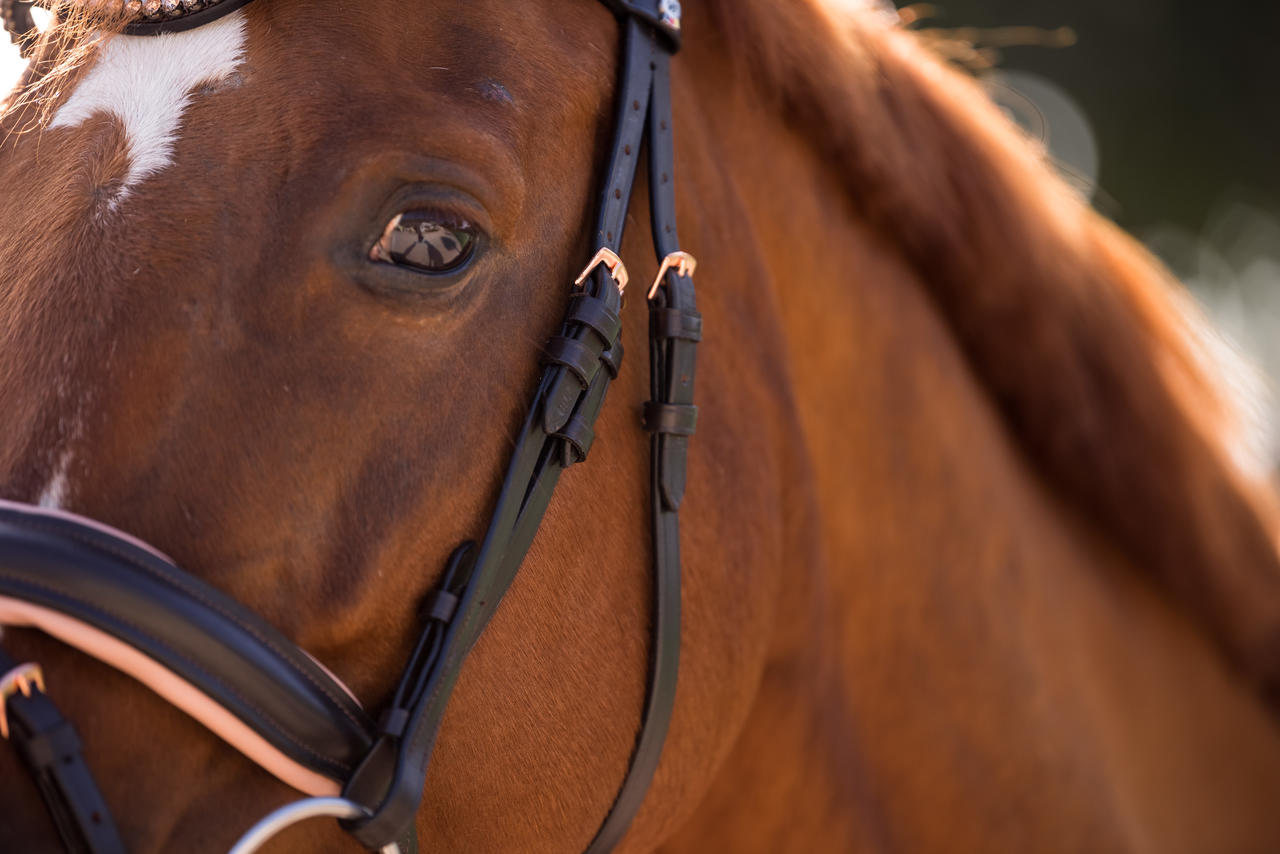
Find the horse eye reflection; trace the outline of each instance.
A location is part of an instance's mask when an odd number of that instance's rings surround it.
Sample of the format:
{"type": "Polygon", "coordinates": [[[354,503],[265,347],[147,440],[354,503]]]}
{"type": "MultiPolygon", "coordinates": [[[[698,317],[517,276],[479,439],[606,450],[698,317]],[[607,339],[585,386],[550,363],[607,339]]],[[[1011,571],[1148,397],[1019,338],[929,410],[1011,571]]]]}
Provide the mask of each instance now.
{"type": "Polygon", "coordinates": [[[447,273],[456,271],[464,266],[473,255],[476,241],[476,230],[468,222],[430,211],[410,211],[401,214],[391,221],[370,253],[371,260],[405,267],[430,273],[447,273]]]}

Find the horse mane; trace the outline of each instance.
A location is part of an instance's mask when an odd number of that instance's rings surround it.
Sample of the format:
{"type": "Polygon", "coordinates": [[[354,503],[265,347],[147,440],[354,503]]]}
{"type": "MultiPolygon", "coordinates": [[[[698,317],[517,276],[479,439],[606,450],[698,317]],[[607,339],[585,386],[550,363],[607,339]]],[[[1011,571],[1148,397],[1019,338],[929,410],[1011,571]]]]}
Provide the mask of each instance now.
{"type": "Polygon", "coordinates": [[[712,15],[737,70],[806,136],[846,192],[850,203],[918,275],[1015,440],[1046,482],[1200,618],[1230,656],[1274,699],[1280,698],[1280,514],[1274,492],[1261,472],[1241,463],[1240,421],[1204,358],[1196,323],[1175,283],[1140,246],[1094,212],[1051,172],[1043,152],[1019,134],[970,79],[947,66],[869,0],[711,0],[712,15]]]}

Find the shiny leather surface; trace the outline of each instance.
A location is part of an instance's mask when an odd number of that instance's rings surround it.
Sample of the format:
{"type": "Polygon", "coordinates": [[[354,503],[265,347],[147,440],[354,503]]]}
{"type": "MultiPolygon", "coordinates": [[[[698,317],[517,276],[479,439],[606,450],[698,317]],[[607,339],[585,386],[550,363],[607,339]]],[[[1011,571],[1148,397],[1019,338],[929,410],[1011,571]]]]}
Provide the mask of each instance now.
{"type": "Polygon", "coordinates": [[[227,596],[152,553],[107,532],[68,520],[7,507],[0,509],[0,594],[28,601],[71,615],[132,645],[200,688],[297,763],[337,780],[345,780],[371,744],[372,722],[338,683],[278,631],[227,596]]]}

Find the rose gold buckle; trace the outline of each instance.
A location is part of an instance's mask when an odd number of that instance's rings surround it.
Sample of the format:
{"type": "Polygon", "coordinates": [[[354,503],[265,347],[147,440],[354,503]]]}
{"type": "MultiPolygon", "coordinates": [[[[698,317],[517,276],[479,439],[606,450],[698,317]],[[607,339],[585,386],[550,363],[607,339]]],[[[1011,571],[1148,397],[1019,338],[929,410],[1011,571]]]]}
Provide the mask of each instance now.
{"type": "Polygon", "coordinates": [[[19,693],[25,697],[31,697],[33,685],[40,693],[45,693],[45,683],[42,670],[37,663],[25,663],[11,670],[0,678],[0,737],[7,740],[10,735],[7,712],[8,700],[19,693]]]}
{"type": "Polygon", "coordinates": [[[697,264],[696,258],[686,251],[678,251],[670,254],[664,258],[653,284],[648,293],[648,299],[652,300],[656,295],[668,271],[674,268],[679,276],[686,277],[691,276],[696,272],[697,264]]]}
{"type": "Polygon", "coordinates": [[[597,266],[604,265],[618,288],[620,296],[624,294],[629,280],[629,275],[621,258],[613,251],[606,247],[601,247],[597,253],[575,281],[575,287],[581,287],[597,266]]]}

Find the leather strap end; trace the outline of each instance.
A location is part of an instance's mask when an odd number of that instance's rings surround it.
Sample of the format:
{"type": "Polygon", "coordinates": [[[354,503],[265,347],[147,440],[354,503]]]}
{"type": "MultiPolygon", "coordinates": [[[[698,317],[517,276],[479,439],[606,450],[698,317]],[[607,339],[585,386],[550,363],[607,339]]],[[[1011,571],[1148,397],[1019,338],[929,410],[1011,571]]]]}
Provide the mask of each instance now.
{"type": "Polygon", "coordinates": [[[572,415],[582,394],[582,388],[577,378],[562,369],[551,382],[543,401],[543,431],[549,435],[554,435],[560,432],[568,422],[572,415]]]}
{"type": "Polygon", "coordinates": [[[681,435],[665,435],[660,437],[659,462],[659,481],[664,508],[671,513],[679,510],[685,493],[687,474],[688,437],[681,435]]]}

